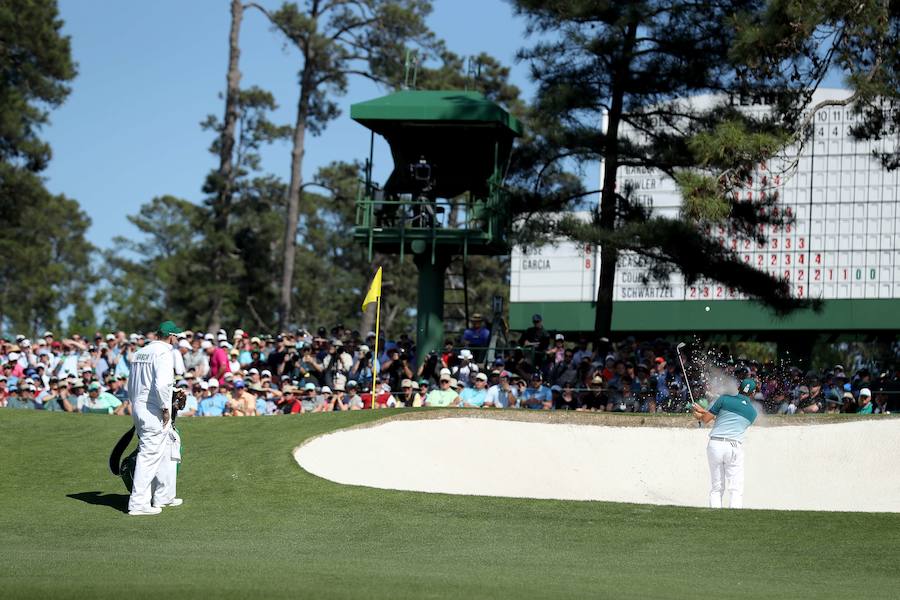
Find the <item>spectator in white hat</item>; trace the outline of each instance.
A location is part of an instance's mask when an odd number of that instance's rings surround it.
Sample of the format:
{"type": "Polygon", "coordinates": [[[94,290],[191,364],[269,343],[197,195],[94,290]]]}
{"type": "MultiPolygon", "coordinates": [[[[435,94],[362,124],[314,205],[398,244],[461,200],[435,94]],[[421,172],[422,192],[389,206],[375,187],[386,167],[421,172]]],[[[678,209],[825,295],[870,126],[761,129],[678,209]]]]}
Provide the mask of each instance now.
{"type": "Polygon", "coordinates": [[[486,374],[478,372],[475,376],[474,387],[465,388],[460,392],[461,404],[463,407],[478,408],[484,407],[487,397],[487,389],[486,389],[488,378],[486,374]]]}
{"type": "Polygon", "coordinates": [[[554,345],[546,351],[547,357],[547,361],[550,365],[551,368],[556,365],[564,361],[565,347],[565,338],[563,334],[557,333],[554,338],[554,345]]]}
{"type": "Polygon", "coordinates": [[[869,388],[861,388],[859,391],[859,397],[858,402],[859,406],[858,410],[858,414],[874,414],[874,405],[871,400],[872,393],[869,388]]]}
{"type": "Polygon", "coordinates": [[[230,367],[227,352],[222,347],[213,345],[212,342],[207,340],[202,345],[207,355],[209,362],[209,370],[208,375],[212,378],[219,380],[223,379],[225,374],[230,372],[230,367]]]}
{"type": "Polygon", "coordinates": [[[227,405],[227,399],[219,390],[219,382],[215,377],[208,380],[209,396],[199,402],[198,416],[223,416],[227,405]]]}
{"type": "Polygon", "coordinates": [[[458,356],[459,363],[452,367],[451,375],[465,386],[469,386],[473,378],[479,371],[478,365],[472,361],[474,357],[470,349],[462,349],[458,356]]]}
{"type": "Polygon", "coordinates": [[[426,397],[425,402],[426,406],[434,406],[441,407],[456,406],[460,400],[457,391],[452,388],[451,384],[453,380],[450,374],[446,374],[442,373],[439,378],[439,388],[430,391],[426,397]]]}

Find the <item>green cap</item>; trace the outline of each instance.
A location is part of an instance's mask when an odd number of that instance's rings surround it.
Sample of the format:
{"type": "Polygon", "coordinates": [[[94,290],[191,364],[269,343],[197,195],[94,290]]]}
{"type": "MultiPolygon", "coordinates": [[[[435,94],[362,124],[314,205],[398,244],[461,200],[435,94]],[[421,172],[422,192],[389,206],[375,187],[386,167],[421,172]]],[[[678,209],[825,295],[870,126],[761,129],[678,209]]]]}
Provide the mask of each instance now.
{"type": "Polygon", "coordinates": [[[756,383],[754,379],[747,378],[742,381],[740,385],[739,390],[741,394],[748,394],[753,393],[756,389],[756,383]]]}
{"type": "Polygon", "coordinates": [[[101,387],[99,383],[95,382],[92,382],[88,387],[89,392],[90,391],[95,391],[100,390],[101,387]]]}
{"type": "Polygon", "coordinates": [[[158,330],[163,336],[167,336],[177,334],[182,332],[183,330],[176,325],[172,320],[168,320],[161,323],[158,330]]]}

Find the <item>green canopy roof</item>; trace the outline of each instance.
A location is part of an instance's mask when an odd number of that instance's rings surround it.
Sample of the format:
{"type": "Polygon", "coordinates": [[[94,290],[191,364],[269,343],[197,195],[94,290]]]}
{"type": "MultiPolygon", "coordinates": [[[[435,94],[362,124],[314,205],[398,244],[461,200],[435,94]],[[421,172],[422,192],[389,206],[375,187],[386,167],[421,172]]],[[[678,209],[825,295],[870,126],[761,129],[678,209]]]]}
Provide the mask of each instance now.
{"type": "Polygon", "coordinates": [[[478,92],[470,91],[442,91],[409,90],[397,92],[380,98],[351,105],[351,118],[376,131],[380,131],[379,122],[389,121],[464,122],[471,125],[478,123],[487,125],[500,124],[515,136],[522,135],[522,126],[520,122],[501,107],[478,92]]]}

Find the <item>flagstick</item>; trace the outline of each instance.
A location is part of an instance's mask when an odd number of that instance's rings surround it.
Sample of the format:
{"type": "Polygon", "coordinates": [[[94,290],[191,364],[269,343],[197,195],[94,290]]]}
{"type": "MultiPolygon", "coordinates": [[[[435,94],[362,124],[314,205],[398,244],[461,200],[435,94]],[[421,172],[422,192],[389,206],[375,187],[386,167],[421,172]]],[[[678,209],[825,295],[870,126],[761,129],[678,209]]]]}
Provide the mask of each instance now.
{"type": "Polygon", "coordinates": [[[378,358],[378,343],[380,332],[380,306],[381,294],[377,295],[376,312],[376,323],[375,338],[372,369],[373,371],[372,394],[372,409],[376,409],[376,399],[377,373],[376,367],[380,366],[378,358]]]}

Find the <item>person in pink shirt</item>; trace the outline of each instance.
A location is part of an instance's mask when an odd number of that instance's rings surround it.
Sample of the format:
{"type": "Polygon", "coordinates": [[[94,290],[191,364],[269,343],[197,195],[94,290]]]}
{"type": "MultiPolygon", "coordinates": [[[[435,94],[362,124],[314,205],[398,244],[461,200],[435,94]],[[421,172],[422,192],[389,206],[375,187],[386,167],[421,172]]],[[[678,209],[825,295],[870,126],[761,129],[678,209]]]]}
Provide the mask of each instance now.
{"type": "Polygon", "coordinates": [[[202,345],[204,347],[209,358],[209,368],[208,377],[219,380],[223,379],[225,374],[231,371],[229,363],[228,355],[224,348],[215,346],[209,341],[204,341],[202,345]]]}

